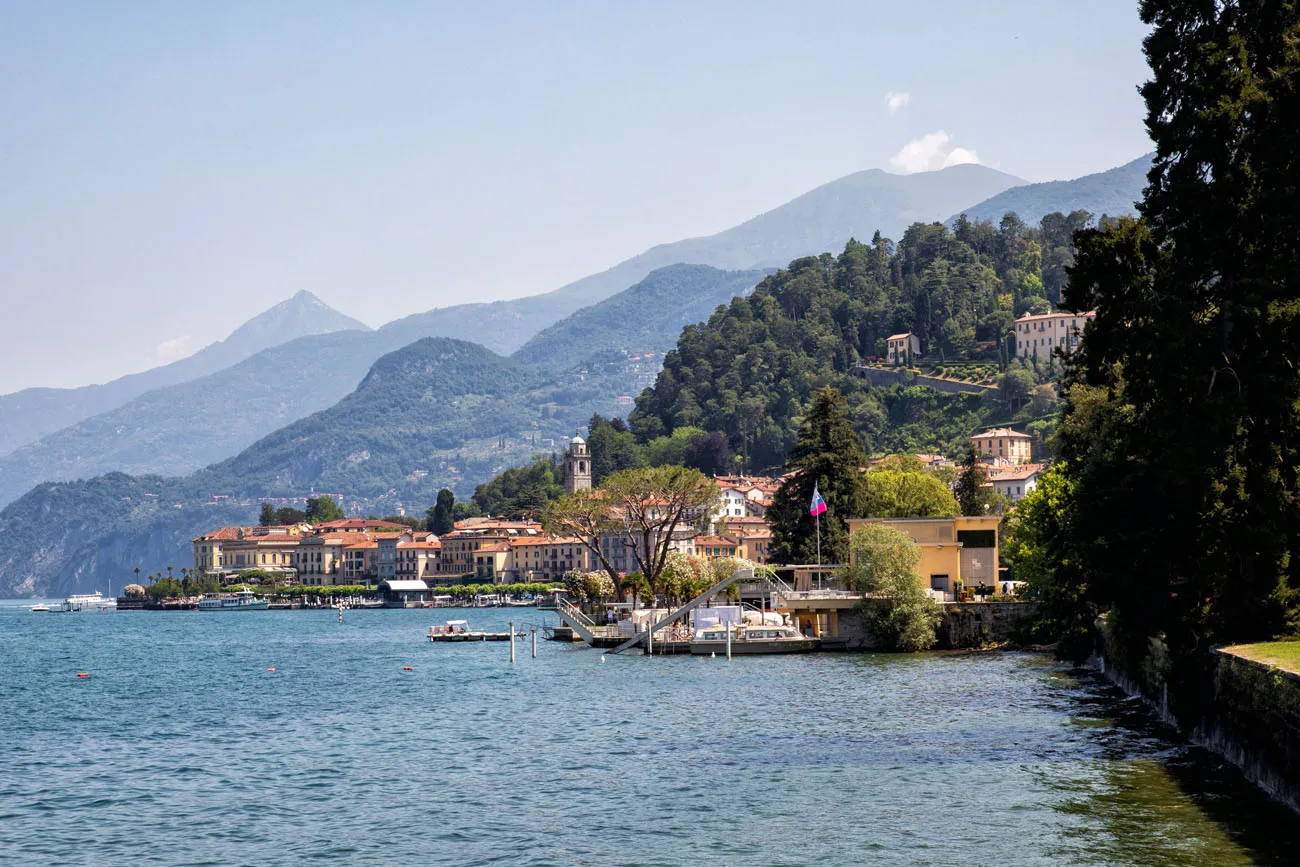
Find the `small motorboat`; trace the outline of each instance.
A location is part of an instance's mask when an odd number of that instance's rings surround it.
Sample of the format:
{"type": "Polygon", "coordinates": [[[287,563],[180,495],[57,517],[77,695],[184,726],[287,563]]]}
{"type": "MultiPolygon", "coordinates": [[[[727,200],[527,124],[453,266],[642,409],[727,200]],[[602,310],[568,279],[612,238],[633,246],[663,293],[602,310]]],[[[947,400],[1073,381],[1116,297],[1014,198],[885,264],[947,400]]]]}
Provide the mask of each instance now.
{"type": "Polygon", "coordinates": [[[37,603],[37,604],[30,606],[28,610],[32,613],[50,613],[52,610],[48,604],[42,603],[37,603]]]}
{"type": "MultiPolygon", "coordinates": [[[[431,642],[501,641],[510,640],[512,636],[510,632],[490,632],[470,630],[467,620],[448,620],[444,626],[431,626],[427,634],[427,639],[431,642]]],[[[522,637],[527,633],[521,632],[516,632],[513,637],[522,637]]]]}
{"type": "Polygon", "coordinates": [[[730,652],[735,655],[801,653],[812,652],[819,648],[820,640],[800,634],[795,627],[784,624],[732,624],[722,623],[711,625],[698,631],[690,644],[691,653],[695,655],[726,654],[728,642],[728,629],[731,629],[730,652]]]}

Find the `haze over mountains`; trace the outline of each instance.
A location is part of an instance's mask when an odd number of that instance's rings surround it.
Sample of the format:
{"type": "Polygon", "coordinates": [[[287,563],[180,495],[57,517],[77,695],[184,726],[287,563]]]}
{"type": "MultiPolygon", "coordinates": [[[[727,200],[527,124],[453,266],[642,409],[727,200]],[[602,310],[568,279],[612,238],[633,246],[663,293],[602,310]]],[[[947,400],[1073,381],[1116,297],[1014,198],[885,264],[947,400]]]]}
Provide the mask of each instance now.
{"type": "MultiPolygon", "coordinates": [[[[136,565],[187,563],[189,538],[204,527],[232,520],[212,495],[301,497],[315,490],[367,497],[381,508],[404,500],[420,510],[440,485],[452,485],[462,495],[503,467],[516,464],[585,421],[592,411],[626,413],[625,404],[653,374],[659,361],[632,363],[627,356],[671,348],[682,326],[708,318],[714,307],[751,288],[770,265],[841,248],[851,236],[869,240],[877,229],[896,238],[916,219],[934,223],[954,213],[971,213],[999,195],[1020,190],[1027,208],[1042,185],[1014,185],[1018,178],[970,164],[906,177],[869,170],[835,181],[724,233],[665,245],[546,295],[487,304],[466,304],[410,316],[371,331],[358,327],[272,346],[205,376],[144,393],[0,460],[0,505],[33,488],[0,513],[0,595],[99,586],[136,565]],[[148,475],[111,474],[80,483],[44,484],[119,469],[148,475]],[[745,272],[680,263],[695,260],[718,266],[744,264],[745,272]],[[181,479],[151,474],[180,474],[207,464],[209,468],[181,479]]],[[[1070,181],[1050,191],[1070,208],[1094,209],[1070,181]]]]}
{"type": "MultiPolygon", "coordinates": [[[[976,205],[960,211],[972,222],[986,220],[997,222],[1006,212],[1015,212],[1025,223],[1036,224],[1047,214],[1056,211],[1067,213],[1076,210],[1087,210],[1099,219],[1102,215],[1117,216],[1133,213],[1135,203],[1141,196],[1155,154],[1147,154],[1122,166],[1069,181],[1055,181],[1018,186],[1007,189],[976,205]]],[[[957,219],[958,213],[954,213],[948,222],[957,219]]]]}
{"type": "Polygon", "coordinates": [[[68,389],[32,388],[0,396],[0,455],[4,455],[44,435],[123,404],[148,391],[195,379],[229,367],[262,350],[305,336],[351,329],[369,331],[368,326],[331,308],[310,292],[300,292],[249,320],[224,340],[205,347],[192,355],[169,364],[100,384],[68,389]]]}

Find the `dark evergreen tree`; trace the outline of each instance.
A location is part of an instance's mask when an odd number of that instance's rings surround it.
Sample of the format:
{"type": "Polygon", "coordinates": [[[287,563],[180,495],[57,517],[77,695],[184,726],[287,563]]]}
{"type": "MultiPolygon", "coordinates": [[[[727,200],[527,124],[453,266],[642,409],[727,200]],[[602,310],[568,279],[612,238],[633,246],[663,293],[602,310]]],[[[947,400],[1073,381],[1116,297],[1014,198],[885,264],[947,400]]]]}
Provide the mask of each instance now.
{"type": "Polygon", "coordinates": [[[967,447],[960,472],[957,478],[954,491],[962,516],[976,516],[985,514],[985,508],[987,497],[982,486],[987,482],[987,476],[979,462],[979,457],[972,442],[967,447]]]}
{"type": "Polygon", "coordinates": [[[262,526],[273,526],[276,522],[276,511],[274,506],[270,503],[262,503],[260,508],[259,523],[262,526]]]}
{"type": "Polygon", "coordinates": [[[328,495],[308,499],[306,505],[305,518],[308,523],[318,524],[343,519],[345,514],[342,508],[328,495]]]}
{"type": "Polygon", "coordinates": [[[455,497],[452,491],[444,488],[438,491],[435,505],[429,508],[426,513],[426,530],[440,536],[450,532],[454,527],[453,513],[454,515],[455,497]]]}
{"type": "Polygon", "coordinates": [[[828,507],[820,519],[822,562],[827,563],[846,562],[848,551],[847,518],[862,516],[864,500],[863,470],[867,460],[861,439],[852,428],[842,395],[834,388],[824,388],[817,393],[801,427],[798,440],[790,455],[788,467],[793,473],[779,489],[767,514],[773,530],[772,559],[778,563],[811,563],[816,561],[817,544],[815,523],[809,509],[815,487],[828,507]]]}

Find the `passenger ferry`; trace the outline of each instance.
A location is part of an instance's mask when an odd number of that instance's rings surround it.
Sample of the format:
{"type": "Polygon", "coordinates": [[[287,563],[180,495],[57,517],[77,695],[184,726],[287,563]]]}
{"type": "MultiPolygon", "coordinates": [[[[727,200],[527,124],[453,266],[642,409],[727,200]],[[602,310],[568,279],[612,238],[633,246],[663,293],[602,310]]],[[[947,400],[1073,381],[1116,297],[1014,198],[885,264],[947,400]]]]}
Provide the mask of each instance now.
{"type": "MultiPolygon", "coordinates": [[[[821,640],[802,635],[792,625],[736,625],[732,627],[731,654],[773,654],[810,652],[818,649],[821,640]]],[[[691,643],[690,648],[692,655],[726,654],[728,623],[712,625],[698,631],[691,643]]]]}
{"type": "Polygon", "coordinates": [[[117,600],[112,597],[105,598],[99,591],[92,594],[74,594],[66,598],[55,610],[61,613],[73,613],[89,611],[111,611],[116,610],[117,600]]]}
{"type": "Polygon", "coordinates": [[[270,604],[269,600],[256,598],[250,590],[245,589],[232,594],[220,596],[212,595],[207,596],[199,601],[198,606],[199,611],[235,611],[264,610],[268,609],[270,604]]]}

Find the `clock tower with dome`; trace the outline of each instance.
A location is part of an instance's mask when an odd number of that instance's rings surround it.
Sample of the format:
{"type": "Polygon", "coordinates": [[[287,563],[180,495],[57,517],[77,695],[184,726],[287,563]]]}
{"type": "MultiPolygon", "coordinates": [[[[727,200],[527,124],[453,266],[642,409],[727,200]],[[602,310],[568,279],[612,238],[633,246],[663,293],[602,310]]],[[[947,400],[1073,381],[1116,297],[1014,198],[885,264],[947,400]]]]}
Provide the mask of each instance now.
{"type": "Polygon", "coordinates": [[[572,493],[579,490],[587,490],[591,488],[592,484],[591,463],[585,440],[579,435],[575,435],[570,442],[566,457],[565,488],[567,492],[572,493]]]}

